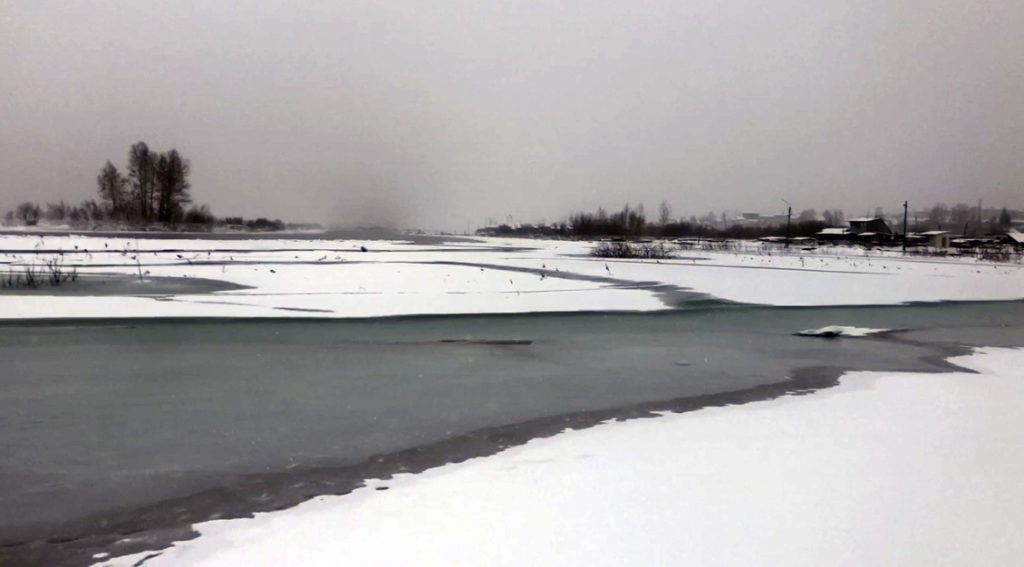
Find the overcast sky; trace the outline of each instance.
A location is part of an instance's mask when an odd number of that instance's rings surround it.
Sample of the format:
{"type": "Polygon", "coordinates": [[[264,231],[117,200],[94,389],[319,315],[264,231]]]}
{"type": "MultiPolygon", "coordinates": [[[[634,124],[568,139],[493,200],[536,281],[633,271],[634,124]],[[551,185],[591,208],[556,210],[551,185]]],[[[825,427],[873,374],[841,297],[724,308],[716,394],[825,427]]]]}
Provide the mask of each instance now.
{"type": "Polygon", "coordinates": [[[96,174],[108,158],[123,169],[129,145],[142,139],[157,150],[176,148],[192,162],[193,196],[221,215],[267,216],[299,221],[463,229],[512,215],[516,221],[556,220],[572,211],[642,202],[651,217],[662,198],[683,216],[727,209],[779,213],[786,198],[796,209],[840,207],[850,216],[882,206],[895,212],[905,198],[922,206],[940,201],[1024,208],[1024,6],[1020,0],[784,0],[534,1],[428,0],[227,3],[0,0],[0,210],[24,200],[77,202],[96,195],[96,174]]]}

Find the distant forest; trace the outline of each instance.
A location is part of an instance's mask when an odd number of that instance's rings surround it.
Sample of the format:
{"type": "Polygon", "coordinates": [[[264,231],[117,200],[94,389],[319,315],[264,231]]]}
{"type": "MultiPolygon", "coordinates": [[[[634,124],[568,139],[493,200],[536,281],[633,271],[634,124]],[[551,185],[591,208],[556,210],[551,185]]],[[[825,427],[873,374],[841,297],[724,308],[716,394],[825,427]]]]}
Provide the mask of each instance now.
{"type": "MultiPolygon", "coordinates": [[[[692,216],[688,219],[674,218],[667,202],[663,201],[659,206],[657,220],[647,220],[643,205],[633,206],[627,204],[619,211],[610,213],[600,207],[594,213],[581,212],[570,215],[569,220],[549,225],[545,224],[502,224],[481,229],[477,233],[495,235],[539,235],[588,238],[601,237],[639,238],[643,237],[672,238],[690,237],[748,239],[772,236],[812,237],[824,228],[847,226],[846,216],[841,209],[826,210],[819,214],[815,209],[806,209],[788,218],[786,214],[769,217],[731,218],[725,213],[718,214],[711,212],[700,218],[692,216]]],[[[983,209],[962,203],[952,207],[939,203],[924,211],[911,212],[908,216],[908,232],[946,230],[955,235],[976,236],[1005,232],[1022,213],[1005,209],[983,209]]],[[[879,208],[865,217],[884,218],[895,232],[902,232],[902,211],[896,215],[887,215],[879,208]]]]}
{"type": "Polygon", "coordinates": [[[175,149],[164,152],[153,152],[144,141],[130,146],[125,176],[110,160],[101,169],[96,180],[100,202],[91,199],[74,206],[63,202],[45,204],[45,208],[34,202],[23,202],[4,216],[4,223],[8,225],[19,224],[35,227],[42,220],[56,224],[67,224],[78,227],[126,229],[153,227],[207,229],[217,224],[240,227],[252,230],[279,230],[285,227],[282,221],[263,218],[248,221],[238,217],[217,219],[205,205],[185,207],[192,203],[189,178],[191,171],[190,162],[175,149]]]}

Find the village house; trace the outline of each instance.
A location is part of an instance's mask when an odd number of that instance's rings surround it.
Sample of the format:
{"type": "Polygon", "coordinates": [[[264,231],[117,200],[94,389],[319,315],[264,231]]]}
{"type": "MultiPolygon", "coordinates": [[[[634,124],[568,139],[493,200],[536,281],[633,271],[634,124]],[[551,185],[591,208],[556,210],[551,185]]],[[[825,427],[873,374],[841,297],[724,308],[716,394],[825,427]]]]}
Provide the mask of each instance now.
{"type": "Polygon", "coordinates": [[[871,244],[879,244],[891,242],[895,239],[895,234],[883,218],[861,218],[849,220],[849,227],[828,227],[817,233],[818,240],[824,242],[849,241],[871,244]]]}
{"type": "Polygon", "coordinates": [[[848,228],[842,227],[827,227],[815,234],[819,242],[840,242],[852,240],[853,234],[848,228]]]}
{"type": "Polygon", "coordinates": [[[850,230],[857,235],[857,239],[862,242],[879,243],[888,242],[894,240],[894,232],[883,218],[878,217],[866,218],[849,219],[850,230]]]}
{"type": "Polygon", "coordinates": [[[1024,249],[1024,233],[1018,231],[1013,229],[1011,229],[1006,232],[1001,243],[1010,245],[1019,250],[1024,249]]]}
{"type": "Polygon", "coordinates": [[[927,246],[935,248],[948,248],[951,243],[951,234],[947,231],[937,230],[918,233],[917,236],[921,238],[921,243],[927,246]]]}

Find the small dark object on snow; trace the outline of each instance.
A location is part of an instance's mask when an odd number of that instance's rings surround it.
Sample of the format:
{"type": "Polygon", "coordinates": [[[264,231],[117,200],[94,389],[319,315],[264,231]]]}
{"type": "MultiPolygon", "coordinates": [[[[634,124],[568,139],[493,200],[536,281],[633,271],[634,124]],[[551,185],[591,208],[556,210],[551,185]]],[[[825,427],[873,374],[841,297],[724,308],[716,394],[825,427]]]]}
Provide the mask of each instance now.
{"type": "Polygon", "coordinates": [[[805,331],[794,333],[795,336],[809,337],[824,338],[831,339],[843,336],[841,331],[833,330],[823,330],[819,331],[805,331]]]}
{"type": "Polygon", "coordinates": [[[362,252],[366,252],[368,251],[366,247],[365,246],[361,246],[360,249],[362,252]]]}

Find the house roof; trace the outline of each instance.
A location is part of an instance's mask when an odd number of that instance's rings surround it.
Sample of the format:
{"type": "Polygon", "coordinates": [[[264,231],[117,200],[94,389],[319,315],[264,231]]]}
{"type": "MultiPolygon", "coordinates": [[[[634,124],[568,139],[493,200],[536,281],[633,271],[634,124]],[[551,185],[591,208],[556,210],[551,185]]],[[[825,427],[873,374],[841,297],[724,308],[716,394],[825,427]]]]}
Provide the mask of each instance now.
{"type": "Polygon", "coordinates": [[[1024,233],[1014,230],[1008,230],[1006,236],[1010,238],[1015,242],[1019,244],[1024,244],[1024,233]]]}
{"type": "Polygon", "coordinates": [[[823,235],[846,235],[850,234],[849,228],[841,228],[831,227],[829,228],[825,228],[816,234],[823,235]]]}
{"type": "Polygon", "coordinates": [[[934,231],[929,231],[918,233],[919,235],[924,236],[936,236],[949,234],[949,232],[948,231],[936,230],[932,230],[934,231]]]}
{"type": "Polygon", "coordinates": [[[884,221],[884,219],[880,217],[864,217],[860,218],[848,219],[848,222],[863,222],[880,221],[884,221]]]}

